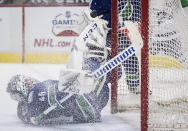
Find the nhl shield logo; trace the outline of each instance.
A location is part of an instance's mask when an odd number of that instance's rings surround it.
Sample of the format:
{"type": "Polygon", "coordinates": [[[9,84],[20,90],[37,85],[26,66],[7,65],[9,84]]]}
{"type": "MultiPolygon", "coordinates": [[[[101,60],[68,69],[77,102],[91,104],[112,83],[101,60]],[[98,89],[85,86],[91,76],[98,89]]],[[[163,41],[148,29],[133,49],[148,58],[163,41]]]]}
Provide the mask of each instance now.
{"type": "Polygon", "coordinates": [[[71,12],[70,11],[66,11],[65,14],[66,18],[70,18],[71,16],[71,12]]]}

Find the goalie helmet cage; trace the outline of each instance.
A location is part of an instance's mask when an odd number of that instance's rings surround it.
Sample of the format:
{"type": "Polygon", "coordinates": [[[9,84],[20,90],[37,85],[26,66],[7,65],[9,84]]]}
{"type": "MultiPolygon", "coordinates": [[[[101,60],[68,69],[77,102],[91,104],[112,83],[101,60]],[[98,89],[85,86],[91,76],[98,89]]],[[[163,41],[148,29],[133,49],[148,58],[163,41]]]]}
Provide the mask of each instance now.
{"type": "Polygon", "coordinates": [[[130,39],[125,37],[126,30],[126,24],[124,24],[124,21],[132,21],[138,25],[144,43],[140,53],[135,56],[139,62],[131,62],[132,59],[123,63],[122,65],[112,70],[111,95],[111,113],[127,111],[135,109],[140,110],[141,116],[141,131],[154,130],[188,130],[188,124],[188,69],[187,59],[188,57],[188,37],[184,34],[188,34],[188,18],[186,18],[181,5],[180,0],[112,0],[112,28],[111,37],[112,43],[111,47],[112,49],[111,53],[112,57],[116,56],[121,51],[131,44],[130,39]],[[138,67],[139,69],[139,84],[138,89],[140,89],[142,93],[137,94],[130,90],[131,81],[131,78],[137,78],[129,75],[134,75],[135,71],[128,71],[138,67]],[[122,33],[122,27],[125,27],[125,29],[122,33]],[[138,64],[139,63],[141,64],[135,66],[134,64],[138,64]]]}

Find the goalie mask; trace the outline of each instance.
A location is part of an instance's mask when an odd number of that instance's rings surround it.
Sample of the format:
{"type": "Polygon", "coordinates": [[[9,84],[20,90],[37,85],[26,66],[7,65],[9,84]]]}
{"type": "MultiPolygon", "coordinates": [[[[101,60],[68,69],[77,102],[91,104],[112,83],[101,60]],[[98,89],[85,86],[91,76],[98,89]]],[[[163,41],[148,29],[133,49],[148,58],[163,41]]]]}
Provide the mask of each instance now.
{"type": "Polygon", "coordinates": [[[13,76],[10,80],[7,87],[7,92],[10,93],[12,99],[19,101],[20,101],[24,100],[27,96],[27,93],[28,95],[30,89],[34,87],[35,84],[39,82],[39,81],[32,78],[20,75],[15,75],[17,76],[13,76]]]}

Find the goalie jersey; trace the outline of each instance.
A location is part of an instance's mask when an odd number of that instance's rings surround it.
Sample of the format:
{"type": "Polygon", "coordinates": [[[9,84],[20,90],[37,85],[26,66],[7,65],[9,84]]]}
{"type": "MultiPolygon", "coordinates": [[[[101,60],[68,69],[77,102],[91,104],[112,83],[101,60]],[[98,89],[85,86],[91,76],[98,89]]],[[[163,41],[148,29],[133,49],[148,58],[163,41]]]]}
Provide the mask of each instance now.
{"type": "Polygon", "coordinates": [[[102,15],[102,19],[103,19],[109,22],[108,26],[111,27],[111,0],[91,0],[90,7],[90,8],[92,11],[96,11],[97,15],[98,16],[102,15]]]}
{"type": "Polygon", "coordinates": [[[29,94],[28,99],[28,112],[29,110],[31,116],[30,117],[36,116],[55,104],[58,106],[47,115],[46,114],[46,118],[48,121],[52,121],[55,117],[56,121],[59,117],[60,122],[87,122],[98,121],[100,120],[99,105],[99,104],[96,97],[92,92],[88,94],[78,95],[79,94],[74,94],[62,102],[59,101],[65,98],[65,97],[69,95],[69,93],[67,92],[62,92],[58,91],[58,81],[53,80],[49,80],[41,83],[36,84],[36,85],[31,91],[29,94]]]}
{"type": "Polygon", "coordinates": [[[37,125],[40,124],[74,123],[87,122],[96,122],[101,121],[101,114],[100,116],[101,111],[107,103],[109,90],[107,86],[101,90],[101,92],[97,95],[94,91],[92,92],[81,94],[77,94],[69,95],[69,92],[63,91],[58,91],[58,82],[60,81],[54,80],[48,80],[41,82],[30,77],[21,75],[17,75],[12,77],[8,84],[7,91],[11,96],[15,100],[19,101],[18,103],[17,114],[20,119],[26,123],[29,123],[37,125]],[[30,120],[31,118],[41,116],[39,115],[43,114],[52,107],[55,105],[56,107],[48,113],[41,119],[36,123],[30,120]]]}

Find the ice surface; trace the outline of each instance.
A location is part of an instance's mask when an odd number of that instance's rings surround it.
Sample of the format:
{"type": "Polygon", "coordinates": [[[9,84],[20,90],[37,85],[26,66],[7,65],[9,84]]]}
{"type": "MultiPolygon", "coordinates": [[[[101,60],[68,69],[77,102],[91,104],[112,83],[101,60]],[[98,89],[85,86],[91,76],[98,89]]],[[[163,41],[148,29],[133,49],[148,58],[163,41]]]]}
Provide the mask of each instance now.
{"type": "Polygon", "coordinates": [[[0,64],[0,118],[0,131],[138,131],[139,129],[139,123],[138,125],[139,116],[134,114],[122,114],[111,115],[110,113],[109,106],[108,106],[103,110],[102,115],[102,122],[98,123],[73,124],[56,125],[50,126],[43,126],[37,127],[39,126],[33,126],[25,124],[20,120],[18,118],[16,114],[17,102],[10,99],[9,95],[6,92],[6,87],[9,80],[13,75],[20,74],[30,76],[35,78],[41,81],[49,79],[58,79],[59,73],[60,70],[64,68],[64,65],[60,65],[32,64],[0,64]]]}

